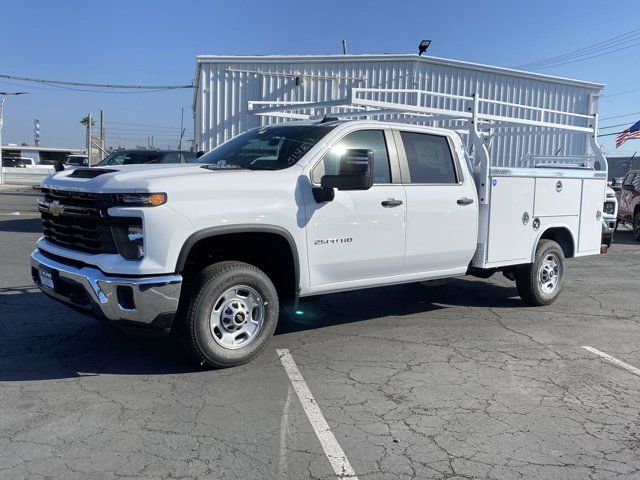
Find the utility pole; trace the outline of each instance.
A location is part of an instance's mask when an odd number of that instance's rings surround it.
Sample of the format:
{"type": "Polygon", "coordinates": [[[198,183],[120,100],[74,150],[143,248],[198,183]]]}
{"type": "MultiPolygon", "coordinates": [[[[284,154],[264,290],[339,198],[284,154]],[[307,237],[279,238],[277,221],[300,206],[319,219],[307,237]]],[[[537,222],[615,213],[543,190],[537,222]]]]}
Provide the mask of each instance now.
{"type": "Polygon", "coordinates": [[[2,163],[2,135],[3,119],[4,105],[7,96],[12,95],[16,96],[26,94],[29,92],[0,92],[0,185],[4,184],[4,173],[2,163]]]}
{"type": "Polygon", "coordinates": [[[182,144],[183,136],[185,132],[185,130],[183,127],[183,121],[184,109],[182,106],[181,111],[181,117],[180,132],[179,146],[178,150],[182,151],[182,144]]]}
{"type": "Polygon", "coordinates": [[[86,146],[88,162],[89,166],[92,166],[91,147],[91,128],[92,118],[91,114],[88,114],[87,118],[86,133],[86,146]]]}
{"type": "Polygon", "coordinates": [[[104,117],[103,112],[104,111],[100,110],[100,143],[101,149],[100,154],[101,160],[103,160],[105,155],[104,154],[105,141],[104,128],[104,117]]]}

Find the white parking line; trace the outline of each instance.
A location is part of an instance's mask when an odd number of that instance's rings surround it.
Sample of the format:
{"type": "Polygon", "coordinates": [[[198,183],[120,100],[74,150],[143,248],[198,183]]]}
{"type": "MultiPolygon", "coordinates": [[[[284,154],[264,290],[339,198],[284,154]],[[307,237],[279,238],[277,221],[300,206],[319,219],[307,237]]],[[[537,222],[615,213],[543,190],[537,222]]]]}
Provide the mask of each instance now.
{"type": "Polygon", "coordinates": [[[344,452],[338,443],[307,385],[290,353],[287,349],[278,349],[277,352],[280,358],[282,364],[288,376],[308,418],[336,474],[341,479],[358,480],[358,479],[344,452]]]}
{"type": "Polygon", "coordinates": [[[640,377],[640,369],[626,363],[606,353],[589,346],[583,346],[581,347],[605,359],[618,366],[623,368],[632,373],[640,377]]]}

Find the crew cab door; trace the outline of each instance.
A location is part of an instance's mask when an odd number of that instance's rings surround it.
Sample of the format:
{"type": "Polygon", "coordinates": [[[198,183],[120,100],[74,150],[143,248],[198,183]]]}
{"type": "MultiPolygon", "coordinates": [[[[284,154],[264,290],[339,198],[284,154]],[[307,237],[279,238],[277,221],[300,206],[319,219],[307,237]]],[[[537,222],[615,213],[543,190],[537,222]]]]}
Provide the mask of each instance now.
{"type": "Polygon", "coordinates": [[[316,202],[310,192],[305,197],[306,228],[310,282],[311,288],[326,285],[326,290],[331,290],[330,284],[340,284],[399,274],[403,263],[405,229],[404,220],[406,205],[404,188],[400,183],[397,157],[390,130],[378,127],[370,129],[360,129],[346,133],[328,148],[325,154],[313,167],[310,174],[313,185],[318,189],[322,175],[337,175],[339,152],[345,149],[370,149],[374,155],[374,180],[371,189],[347,191],[334,189],[335,196],[332,201],[316,202]]]}
{"type": "Polygon", "coordinates": [[[455,148],[454,138],[444,135],[436,135],[408,127],[394,131],[403,181],[406,190],[407,204],[407,216],[405,257],[402,273],[407,274],[426,273],[425,278],[464,272],[473,256],[477,245],[478,211],[478,202],[475,184],[467,167],[462,149],[455,148]]]}

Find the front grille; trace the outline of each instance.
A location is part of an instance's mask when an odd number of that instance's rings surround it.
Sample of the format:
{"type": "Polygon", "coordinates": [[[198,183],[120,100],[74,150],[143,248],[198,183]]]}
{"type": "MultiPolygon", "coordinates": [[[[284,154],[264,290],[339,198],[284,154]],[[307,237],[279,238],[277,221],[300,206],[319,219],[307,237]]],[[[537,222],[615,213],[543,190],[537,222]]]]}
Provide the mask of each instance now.
{"type": "Polygon", "coordinates": [[[67,191],[42,188],[44,195],[39,204],[45,238],[54,244],[67,248],[87,253],[96,254],[104,253],[111,254],[119,253],[114,237],[114,231],[132,222],[141,223],[139,218],[134,219],[123,217],[108,217],[107,209],[113,205],[109,196],[92,193],[67,191]]]}
{"type": "Polygon", "coordinates": [[[41,207],[41,213],[44,235],[47,239],[53,243],[64,247],[89,253],[118,253],[115,245],[110,227],[102,221],[99,217],[91,216],[85,217],[61,214],[57,216],[45,211],[41,207]]]}

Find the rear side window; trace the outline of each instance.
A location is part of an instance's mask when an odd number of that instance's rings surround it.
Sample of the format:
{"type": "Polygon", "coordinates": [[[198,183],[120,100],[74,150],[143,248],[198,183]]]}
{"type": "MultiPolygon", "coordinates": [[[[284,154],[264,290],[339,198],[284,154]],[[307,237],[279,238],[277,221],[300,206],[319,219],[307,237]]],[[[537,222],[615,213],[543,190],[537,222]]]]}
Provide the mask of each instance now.
{"type": "Polygon", "coordinates": [[[400,132],[406,155],[411,183],[438,184],[456,184],[458,181],[454,165],[454,162],[447,138],[443,136],[434,135],[411,132],[400,132]]]}
{"type": "Polygon", "coordinates": [[[635,188],[637,191],[640,186],[640,174],[637,173],[634,178],[633,178],[631,183],[635,188]]]}

